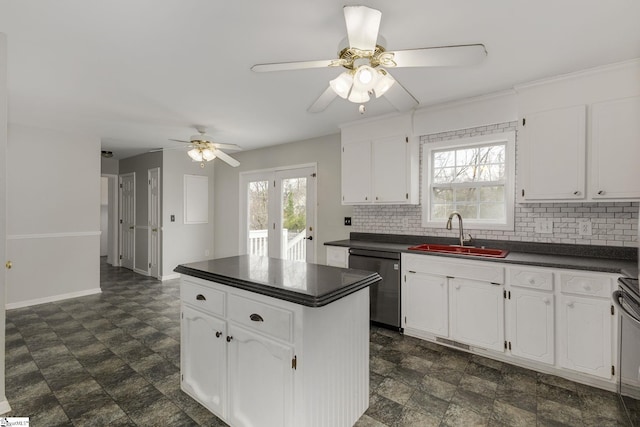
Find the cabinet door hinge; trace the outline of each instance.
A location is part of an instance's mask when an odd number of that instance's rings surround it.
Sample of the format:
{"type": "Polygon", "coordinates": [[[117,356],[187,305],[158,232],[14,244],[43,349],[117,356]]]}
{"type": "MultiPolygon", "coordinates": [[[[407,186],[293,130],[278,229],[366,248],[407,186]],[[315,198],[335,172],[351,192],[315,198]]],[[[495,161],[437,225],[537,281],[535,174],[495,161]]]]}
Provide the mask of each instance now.
{"type": "Polygon", "coordinates": [[[511,350],[511,343],[509,340],[508,345],[508,349],[511,350]]]}
{"type": "Polygon", "coordinates": [[[122,218],[121,220],[120,218],[119,223],[122,224],[123,222],[122,218]]]}
{"type": "Polygon", "coordinates": [[[523,198],[525,195],[525,189],[522,189],[521,193],[523,198]]]}
{"type": "Polygon", "coordinates": [[[297,357],[295,354],[292,360],[292,369],[296,370],[297,368],[297,357]]]}
{"type": "Polygon", "coordinates": [[[406,198],[408,201],[408,193],[406,193],[406,198]]]}
{"type": "Polygon", "coordinates": [[[611,369],[611,375],[614,376],[615,376],[615,368],[612,364],[611,369]]]}
{"type": "Polygon", "coordinates": [[[407,322],[407,315],[406,317],[405,315],[404,320],[405,326],[407,322]]]}
{"type": "Polygon", "coordinates": [[[276,185],[276,181],[274,179],[273,183],[274,189],[276,185]]]}
{"type": "Polygon", "coordinates": [[[507,291],[505,290],[503,290],[503,298],[506,299],[507,299],[507,291]]]}
{"type": "Polygon", "coordinates": [[[149,262],[148,267],[151,268],[151,263],[150,264],[149,262]]]}
{"type": "Polygon", "coordinates": [[[522,125],[525,126],[526,122],[526,118],[523,118],[522,121],[522,125]]]}
{"type": "Polygon", "coordinates": [[[406,143],[410,142],[409,141],[408,137],[405,137],[406,143]]]}
{"type": "Polygon", "coordinates": [[[122,260],[123,256],[122,258],[122,255],[119,255],[119,259],[122,260]]]}
{"type": "Polygon", "coordinates": [[[504,342],[504,346],[505,350],[509,347],[508,346],[506,339],[504,342]]]}
{"type": "Polygon", "coordinates": [[[119,188],[123,188],[123,186],[121,182],[119,185],[119,188]]]}
{"type": "Polygon", "coordinates": [[[317,172],[316,174],[315,172],[311,174],[311,177],[315,178],[316,176],[317,178],[317,172]]]}
{"type": "Polygon", "coordinates": [[[509,291],[507,292],[508,296],[509,301],[511,298],[511,292],[509,291]]]}
{"type": "Polygon", "coordinates": [[[614,307],[612,304],[611,307],[610,312],[611,310],[611,315],[614,315],[615,311],[614,312],[614,307]]]}

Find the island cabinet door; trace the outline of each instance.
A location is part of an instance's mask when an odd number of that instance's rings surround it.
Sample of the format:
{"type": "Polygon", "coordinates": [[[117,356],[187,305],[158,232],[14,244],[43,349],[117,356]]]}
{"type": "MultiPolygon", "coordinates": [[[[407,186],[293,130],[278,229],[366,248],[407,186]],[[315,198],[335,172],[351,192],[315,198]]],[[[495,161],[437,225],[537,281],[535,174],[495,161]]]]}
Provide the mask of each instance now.
{"type": "Polygon", "coordinates": [[[294,397],[293,393],[294,355],[293,348],[280,343],[230,323],[228,328],[229,386],[229,424],[235,427],[281,427],[292,426],[293,420],[294,397]]]}
{"type": "Polygon", "coordinates": [[[220,416],[225,418],[225,403],[224,399],[227,375],[226,358],[227,346],[225,340],[226,323],[222,320],[193,309],[185,305],[183,309],[181,339],[181,357],[182,389],[193,397],[210,410],[220,416]]]}

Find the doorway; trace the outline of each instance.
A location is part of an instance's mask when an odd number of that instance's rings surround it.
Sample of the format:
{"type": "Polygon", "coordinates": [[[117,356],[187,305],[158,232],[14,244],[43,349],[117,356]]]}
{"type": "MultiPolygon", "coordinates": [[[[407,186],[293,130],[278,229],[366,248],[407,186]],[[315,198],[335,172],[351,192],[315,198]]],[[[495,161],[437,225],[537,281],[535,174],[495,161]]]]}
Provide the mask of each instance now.
{"type": "Polygon", "coordinates": [[[161,237],[160,233],[161,229],[160,218],[161,218],[160,191],[160,167],[148,169],[148,248],[149,270],[149,275],[159,279],[161,278],[160,265],[160,259],[161,237]]]}
{"type": "Polygon", "coordinates": [[[242,253],[299,261],[315,262],[316,250],[314,237],[316,233],[316,164],[249,172],[241,174],[241,187],[242,213],[244,220],[240,245],[242,253]]]}

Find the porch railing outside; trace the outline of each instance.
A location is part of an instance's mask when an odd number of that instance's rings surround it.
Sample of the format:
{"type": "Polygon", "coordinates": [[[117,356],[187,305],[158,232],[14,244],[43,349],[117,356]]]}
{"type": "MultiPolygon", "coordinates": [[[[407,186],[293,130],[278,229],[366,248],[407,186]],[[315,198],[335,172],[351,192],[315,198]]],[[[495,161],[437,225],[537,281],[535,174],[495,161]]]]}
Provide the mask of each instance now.
{"type": "MultiPolygon", "coordinates": [[[[289,235],[289,231],[286,229],[282,229],[282,242],[284,242],[283,254],[283,258],[298,261],[306,261],[306,242],[304,238],[306,237],[306,230],[291,236],[289,235]]],[[[268,230],[249,230],[249,242],[248,253],[255,255],[266,256],[268,252],[268,230]]]]}

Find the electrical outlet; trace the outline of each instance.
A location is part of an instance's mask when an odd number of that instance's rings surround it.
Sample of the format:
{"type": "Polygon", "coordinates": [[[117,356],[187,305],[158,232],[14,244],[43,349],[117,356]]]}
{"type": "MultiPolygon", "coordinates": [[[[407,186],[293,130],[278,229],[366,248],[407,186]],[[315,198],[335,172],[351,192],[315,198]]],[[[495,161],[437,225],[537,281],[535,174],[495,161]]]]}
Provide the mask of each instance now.
{"type": "Polygon", "coordinates": [[[592,235],[592,225],[590,220],[584,220],[578,222],[578,234],[582,236],[587,236],[592,235]]]}
{"type": "Polygon", "coordinates": [[[344,225],[347,226],[351,226],[352,224],[351,217],[344,217],[344,225]]]}
{"type": "Polygon", "coordinates": [[[553,220],[542,220],[535,222],[535,231],[536,233],[545,234],[552,234],[553,232],[553,220]]]}

